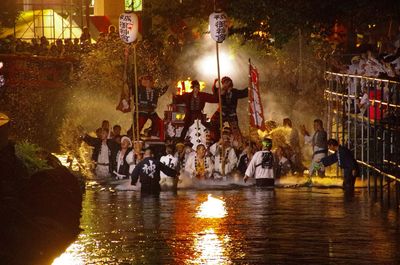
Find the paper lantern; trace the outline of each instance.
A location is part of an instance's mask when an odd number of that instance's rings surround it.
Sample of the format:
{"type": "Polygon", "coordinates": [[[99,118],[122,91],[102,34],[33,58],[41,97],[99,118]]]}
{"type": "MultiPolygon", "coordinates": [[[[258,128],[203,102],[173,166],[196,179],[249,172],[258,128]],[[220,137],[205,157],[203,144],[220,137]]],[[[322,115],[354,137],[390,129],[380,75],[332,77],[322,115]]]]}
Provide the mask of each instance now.
{"type": "Polygon", "coordinates": [[[138,18],[136,14],[134,13],[122,13],[119,18],[119,34],[121,39],[126,43],[130,43],[134,42],[137,38],[138,32],[138,18]]]}
{"type": "Polygon", "coordinates": [[[227,16],[226,14],[222,12],[217,12],[219,13],[212,13],[209,17],[210,33],[213,40],[219,43],[222,43],[225,39],[228,33],[227,16]]]}

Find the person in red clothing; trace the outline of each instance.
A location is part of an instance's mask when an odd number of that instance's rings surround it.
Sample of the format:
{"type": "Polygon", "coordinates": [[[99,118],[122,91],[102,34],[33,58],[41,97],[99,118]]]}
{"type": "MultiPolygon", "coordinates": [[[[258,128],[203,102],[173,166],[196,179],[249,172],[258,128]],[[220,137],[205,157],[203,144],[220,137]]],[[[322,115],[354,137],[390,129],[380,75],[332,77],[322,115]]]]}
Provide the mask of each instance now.
{"type": "Polygon", "coordinates": [[[194,79],[191,83],[191,88],[194,90],[190,93],[187,93],[182,95],[178,95],[174,97],[174,103],[178,104],[183,103],[186,105],[186,111],[184,121],[185,123],[180,138],[182,141],[186,136],[186,134],[189,128],[194,122],[197,118],[202,121],[203,125],[206,125],[204,116],[203,111],[205,103],[218,103],[218,96],[204,92],[200,92],[200,82],[194,79]]]}

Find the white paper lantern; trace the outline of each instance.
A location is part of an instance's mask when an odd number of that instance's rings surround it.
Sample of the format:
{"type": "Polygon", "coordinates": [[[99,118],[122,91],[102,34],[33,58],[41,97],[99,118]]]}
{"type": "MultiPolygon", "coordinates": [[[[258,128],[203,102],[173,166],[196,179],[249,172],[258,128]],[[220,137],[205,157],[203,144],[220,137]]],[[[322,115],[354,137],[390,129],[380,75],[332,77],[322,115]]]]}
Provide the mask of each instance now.
{"type": "Polygon", "coordinates": [[[219,13],[212,13],[209,17],[210,33],[213,40],[219,43],[222,43],[225,39],[228,33],[227,16],[226,14],[222,12],[217,12],[219,13]]]}
{"type": "Polygon", "coordinates": [[[121,39],[126,43],[130,43],[134,42],[137,38],[138,32],[138,18],[136,14],[134,13],[122,13],[119,18],[119,34],[121,39]]]}

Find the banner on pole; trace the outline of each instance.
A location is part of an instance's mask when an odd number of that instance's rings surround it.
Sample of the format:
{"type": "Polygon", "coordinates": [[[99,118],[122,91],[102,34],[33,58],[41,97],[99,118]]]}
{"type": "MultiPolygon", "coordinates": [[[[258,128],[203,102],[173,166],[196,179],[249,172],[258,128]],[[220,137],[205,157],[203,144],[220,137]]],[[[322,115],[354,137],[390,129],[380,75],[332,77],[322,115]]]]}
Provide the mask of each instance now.
{"type": "Polygon", "coordinates": [[[129,95],[124,91],[122,91],[120,98],[120,100],[116,108],[118,110],[124,113],[126,113],[131,112],[130,99],[129,95]]]}
{"type": "Polygon", "coordinates": [[[249,89],[250,119],[250,125],[255,128],[257,128],[261,130],[265,130],[265,122],[263,108],[261,99],[260,95],[259,84],[259,75],[257,69],[255,68],[250,64],[250,73],[251,85],[249,89]]]}

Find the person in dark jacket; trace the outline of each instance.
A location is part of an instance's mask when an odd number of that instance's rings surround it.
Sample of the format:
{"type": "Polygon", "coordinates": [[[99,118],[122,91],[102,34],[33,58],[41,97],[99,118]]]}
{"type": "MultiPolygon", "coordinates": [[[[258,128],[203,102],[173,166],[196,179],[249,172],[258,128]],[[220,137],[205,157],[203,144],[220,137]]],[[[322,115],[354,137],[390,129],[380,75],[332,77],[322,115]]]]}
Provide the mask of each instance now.
{"type": "MultiPolygon", "coordinates": [[[[236,113],[237,105],[239,99],[248,97],[249,93],[249,89],[247,87],[243,89],[237,89],[233,87],[233,82],[231,78],[227,76],[224,76],[221,81],[222,86],[221,95],[222,119],[222,123],[228,122],[229,126],[232,130],[234,137],[237,138],[242,136],[239,126],[239,121],[236,113]]],[[[213,130],[213,136],[215,141],[219,141],[220,133],[219,122],[221,109],[219,107],[211,118],[211,127],[213,130]]],[[[218,97],[218,89],[215,82],[219,79],[216,79],[214,83],[213,90],[214,94],[218,97]]]]}
{"type": "Polygon", "coordinates": [[[186,111],[184,121],[185,122],[184,127],[181,133],[180,140],[183,141],[189,128],[194,122],[197,118],[206,126],[203,110],[206,103],[218,103],[218,97],[212,94],[207,93],[203,92],[200,92],[200,84],[197,80],[193,80],[191,83],[192,92],[183,94],[184,95],[178,95],[174,97],[174,103],[178,104],[183,102],[186,106],[186,111]]]}
{"type": "Polygon", "coordinates": [[[100,138],[91,137],[90,135],[86,134],[82,137],[85,142],[90,146],[94,147],[92,154],[92,159],[96,164],[95,173],[98,178],[106,178],[110,176],[114,169],[114,165],[113,161],[115,161],[118,148],[118,144],[112,139],[108,139],[109,133],[107,129],[101,129],[100,134],[100,138]]]}
{"type": "Polygon", "coordinates": [[[244,176],[247,168],[253,156],[256,151],[256,144],[252,142],[248,143],[245,143],[245,147],[242,153],[243,154],[240,154],[238,161],[237,168],[241,175],[244,176]]]}
{"type": "MultiPolygon", "coordinates": [[[[141,83],[138,88],[138,101],[139,105],[138,109],[139,113],[139,133],[143,128],[143,127],[149,118],[152,123],[151,125],[150,136],[158,137],[159,131],[159,127],[161,120],[156,111],[157,106],[159,97],[161,97],[168,89],[168,84],[162,88],[155,88],[152,76],[148,75],[141,77],[140,82],[141,83]]],[[[128,135],[131,135],[131,132],[128,131],[128,135]]]]}
{"type": "Polygon", "coordinates": [[[177,172],[162,163],[154,158],[152,150],[149,148],[147,148],[144,153],[143,158],[135,167],[131,175],[131,185],[135,185],[140,178],[142,196],[144,194],[151,194],[158,195],[161,189],[160,186],[160,172],[162,172],[166,175],[170,177],[177,177],[177,172]]]}
{"type": "Polygon", "coordinates": [[[342,168],[344,172],[343,188],[347,191],[354,191],[354,188],[356,177],[359,176],[359,168],[357,162],[352,153],[349,149],[339,144],[337,140],[333,139],[329,139],[327,143],[330,150],[335,153],[321,159],[321,163],[326,167],[331,165],[337,162],[340,168],[342,168]]]}
{"type": "MultiPolygon", "coordinates": [[[[241,137],[241,133],[238,125],[237,108],[238,99],[244,98],[248,97],[248,88],[243,89],[239,90],[240,89],[233,88],[233,82],[230,77],[224,76],[221,81],[222,86],[221,95],[222,117],[223,123],[227,121],[232,131],[235,138],[241,137]]],[[[218,141],[220,137],[220,109],[218,108],[211,118],[211,127],[213,130],[214,141],[218,141]]],[[[217,78],[214,83],[213,89],[213,93],[218,97],[218,89],[215,82],[219,80],[217,78]]]]}

